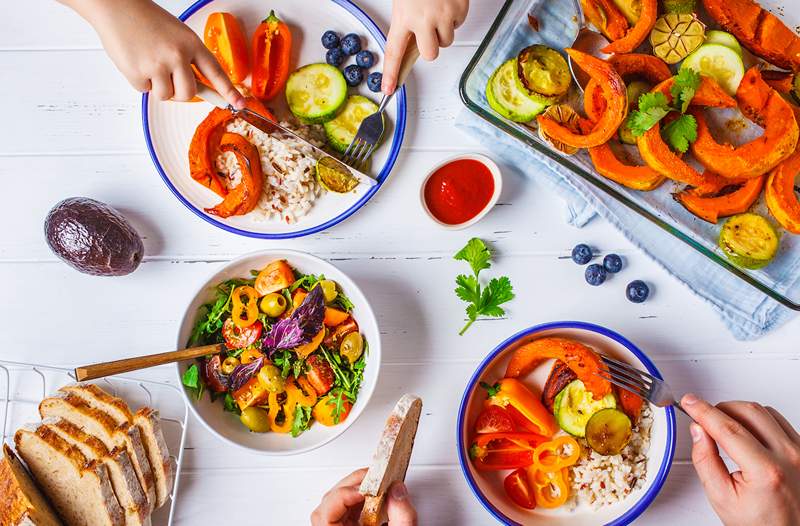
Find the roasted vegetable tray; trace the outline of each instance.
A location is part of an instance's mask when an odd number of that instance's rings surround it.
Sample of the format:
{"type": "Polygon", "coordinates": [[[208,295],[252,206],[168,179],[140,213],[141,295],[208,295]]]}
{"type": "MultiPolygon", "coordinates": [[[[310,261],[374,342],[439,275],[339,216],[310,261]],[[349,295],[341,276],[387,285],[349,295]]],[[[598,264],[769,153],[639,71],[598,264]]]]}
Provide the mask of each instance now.
{"type": "MultiPolygon", "coordinates": [[[[507,0],[500,10],[487,35],[470,61],[460,81],[460,95],[466,106],[480,117],[529,148],[559,164],[571,173],[607,193],[619,202],[652,222],[730,272],[788,308],[800,311],[800,236],[784,231],[769,215],[762,195],[751,210],[769,218],[777,229],[780,237],[780,247],[776,256],[768,266],[758,270],[749,270],[732,265],[717,245],[723,220],[714,225],[697,218],[676,202],[672,195],[684,186],[668,180],[657,189],[649,192],[631,190],[599,175],[594,169],[588,154],[583,149],[575,155],[566,155],[552,148],[539,137],[535,121],[522,124],[505,119],[489,106],[485,93],[487,80],[498,67],[525,47],[534,44],[544,44],[560,51],[571,45],[578,31],[577,0],[507,0]]],[[[737,109],[716,111],[707,116],[711,130],[720,141],[741,144],[761,134],[762,130],[743,118],[737,109]]],[[[800,4],[775,0],[761,0],[761,5],[779,17],[791,28],[800,28],[800,4]]],[[[579,90],[573,85],[563,101],[580,111],[583,107],[579,90]]],[[[754,65],[759,61],[745,50],[744,55],[745,68],[754,65]]],[[[701,18],[711,30],[717,25],[705,15],[701,6],[698,10],[701,18]]],[[[634,146],[628,146],[628,155],[634,160],[641,161],[634,146]]],[[[645,42],[640,52],[650,52],[649,44],[645,42]]]]}
{"type": "MultiPolygon", "coordinates": [[[[118,377],[113,377],[93,382],[106,391],[125,400],[133,407],[150,407],[159,410],[165,440],[176,465],[175,481],[170,498],[164,505],[154,511],[151,517],[153,526],[171,525],[175,514],[177,490],[179,486],[188,415],[188,408],[179,390],[169,384],[118,377]]],[[[26,424],[39,421],[38,406],[42,399],[54,393],[59,387],[76,382],[72,370],[32,364],[9,362],[0,360],[0,425],[2,429],[2,441],[13,445],[15,431],[26,424]]]]}

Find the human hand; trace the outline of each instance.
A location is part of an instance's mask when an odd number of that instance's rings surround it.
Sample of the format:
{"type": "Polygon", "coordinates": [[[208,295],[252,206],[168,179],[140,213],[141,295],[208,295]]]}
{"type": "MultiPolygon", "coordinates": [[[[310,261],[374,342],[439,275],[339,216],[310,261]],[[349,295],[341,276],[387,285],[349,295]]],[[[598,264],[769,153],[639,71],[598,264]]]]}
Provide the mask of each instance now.
{"type": "MultiPolygon", "coordinates": [[[[364,497],[357,489],[367,472],[367,468],[363,468],[352,473],[343,479],[324,495],[321,502],[311,515],[311,526],[357,526],[359,517],[364,501],[364,497]]],[[[397,482],[390,488],[387,498],[386,507],[390,526],[417,526],[416,510],[410,500],[405,485],[401,482],[397,482]]]]}
{"type": "Polygon", "coordinates": [[[244,108],[244,99],[230,81],[217,61],[196,34],[187,26],[151,0],[116,0],[112,3],[105,0],[62,0],[89,21],[97,32],[110,58],[134,88],[142,92],[150,92],[153,97],[163,100],[189,101],[195,96],[197,89],[192,64],[208,80],[220,95],[236,108],[244,108]]]}
{"type": "Polygon", "coordinates": [[[403,56],[410,38],[414,36],[422,58],[428,61],[434,61],[438,56],[440,47],[448,47],[454,42],[454,32],[464,21],[468,13],[469,0],[394,0],[390,28],[385,52],[382,82],[382,91],[388,95],[395,91],[399,72],[403,56]]]}
{"type": "Polygon", "coordinates": [[[686,394],[680,404],[697,423],[690,426],[693,441],[692,460],[712,507],[726,526],[750,526],[754,525],[787,526],[800,524],[800,436],[783,416],[771,407],[765,407],[753,402],[722,402],[715,407],[691,394],[686,394]],[[723,449],[738,466],[740,470],[730,473],[719,454],[718,446],[723,449]]]}

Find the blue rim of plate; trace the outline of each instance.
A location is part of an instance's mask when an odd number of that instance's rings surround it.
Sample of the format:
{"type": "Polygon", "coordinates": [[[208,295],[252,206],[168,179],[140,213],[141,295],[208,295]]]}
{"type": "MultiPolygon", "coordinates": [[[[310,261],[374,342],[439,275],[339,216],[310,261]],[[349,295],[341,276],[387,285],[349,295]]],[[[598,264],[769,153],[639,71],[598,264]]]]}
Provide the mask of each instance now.
{"type": "MultiPolygon", "coordinates": [[[[594,324],[576,321],[559,321],[534,326],[523,330],[511,336],[494,348],[481,363],[471,377],[466,387],[460,403],[456,429],[459,461],[461,469],[472,492],[487,511],[503,524],[522,526],[507,517],[482,494],[467,465],[469,461],[465,452],[466,448],[463,439],[464,418],[468,399],[486,367],[504,350],[521,339],[540,332],[557,329],[579,329],[597,333],[621,344],[637,357],[651,374],[658,378],[663,379],[653,362],[631,342],[619,334],[609,329],[594,324]]],[[[674,409],[669,406],[666,410],[667,418],[667,448],[661,464],[652,484],[641,498],[629,510],[604,526],[624,526],[633,522],[653,501],[663,486],[671,467],[676,447],[676,422],[674,409]]]]}
{"type": "MultiPolygon", "coordinates": [[[[383,168],[376,178],[377,184],[371,188],[355,203],[339,215],[319,225],[293,232],[271,233],[253,232],[234,227],[217,220],[199,209],[180,193],[167,176],[156,154],[151,138],[148,114],[149,93],[143,94],[141,109],[145,141],[151,158],[160,176],[170,190],[181,203],[196,215],[211,224],[225,231],[248,237],[263,239],[288,239],[306,236],[328,229],[347,219],[366,204],[381,187],[388,177],[399,155],[406,124],[406,92],[404,86],[397,92],[398,109],[391,149],[383,168]]],[[[375,22],[362,10],[349,0],[330,0],[356,18],[368,31],[383,52],[385,49],[386,37],[375,22]]],[[[215,0],[198,0],[178,17],[181,21],[185,21],[197,11],[215,0]]]]}

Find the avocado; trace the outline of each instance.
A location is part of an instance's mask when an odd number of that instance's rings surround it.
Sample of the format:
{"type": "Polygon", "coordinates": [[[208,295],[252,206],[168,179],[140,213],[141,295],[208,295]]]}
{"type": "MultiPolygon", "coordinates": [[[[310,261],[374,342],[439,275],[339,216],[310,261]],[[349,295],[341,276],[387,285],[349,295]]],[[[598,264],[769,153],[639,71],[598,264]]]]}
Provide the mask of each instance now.
{"type": "Polygon", "coordinates": [[[117,276],[126,275],[134,271],[142,261],[144,250],[142,239],[128,221],[117,211],[104,203],[84,197],[73,197],[61,201],[52,208],[46,218],[44,228],[47,243],[51,250],[66,263],[82,273],[101,276],[117,276]]]}

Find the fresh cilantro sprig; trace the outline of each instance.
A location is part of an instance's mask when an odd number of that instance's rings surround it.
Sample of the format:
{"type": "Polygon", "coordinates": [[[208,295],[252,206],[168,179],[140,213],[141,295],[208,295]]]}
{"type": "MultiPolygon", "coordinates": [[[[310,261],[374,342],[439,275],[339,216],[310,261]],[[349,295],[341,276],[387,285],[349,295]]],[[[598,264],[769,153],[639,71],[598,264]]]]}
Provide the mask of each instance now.
{"type": "Polygon", "coordinates": [[[663,132],[665,138],[674,149],[683,153],[687,151],[690,144],[697,139],[697,123],[695,117],[685,114],[700,84],[701,80],[700,74],[690,68],[684,68],[678,73],[670,90],[673,99],[671,105],[664,93],[656,92],[646,93],[640,96],[637,111],[633,112],[629,121],[632,134],[637,137],[642,136],[671,112],[676,112],[681,115],[664,127],[663,132]]]}
{"type": "Polygon", "coordinates": [[[492,278],[485,287],[481,286],[479,279],[480,271],[491,268],[491,254],[484,242],[478,238],[472,238],[454,257],[454,259],[468,262],[472,270],[472,275],[461,274],[456,277],[456,287],[455,292],[458,297],[469,304],[466,308],[468,321],[458,334],[463,335],[480,315],[495,317],[503,316],[505,312],[501,305],[514,298],[513,288],[508,277],[492,278]]]}

